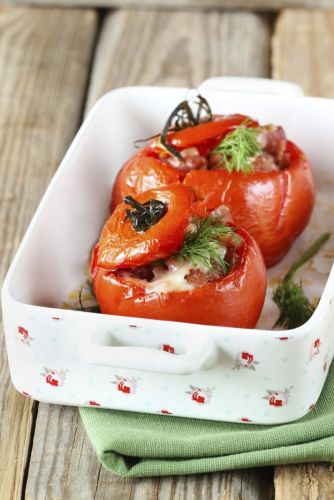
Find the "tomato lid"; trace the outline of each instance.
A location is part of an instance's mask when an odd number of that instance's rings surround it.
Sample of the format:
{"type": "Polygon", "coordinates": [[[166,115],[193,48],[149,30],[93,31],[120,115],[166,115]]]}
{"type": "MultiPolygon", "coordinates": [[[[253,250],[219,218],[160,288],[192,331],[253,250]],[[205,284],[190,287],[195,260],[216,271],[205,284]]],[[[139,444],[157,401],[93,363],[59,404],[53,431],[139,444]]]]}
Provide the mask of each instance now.
{"type": "Polygon", "coordinates": [[[119,204],[104,226],[98,246],[97,265],[107,269],[127,268],[145,265],[160,259],[165,259],[176,253],[183,245],[186,229],[189,222],[190,209],[193,198],[193,190],[181,184],[173,184],[164,187],[147,191],[136,196],[136,201],[142,204],[151,200],[157,200],[164,203],[166,207],[166,211],[159,220],[144,231],[136,230],[127,214],[130,207],[125,203],[119,204]]]}

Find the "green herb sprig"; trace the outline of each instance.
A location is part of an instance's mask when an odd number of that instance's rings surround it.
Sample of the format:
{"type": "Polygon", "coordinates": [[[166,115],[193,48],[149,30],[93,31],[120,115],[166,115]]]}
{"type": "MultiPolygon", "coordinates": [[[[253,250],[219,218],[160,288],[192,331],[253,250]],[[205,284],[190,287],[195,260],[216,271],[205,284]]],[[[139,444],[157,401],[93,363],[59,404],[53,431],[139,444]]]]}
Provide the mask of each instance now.
{"type": "MultiPolygon", "coordinates": [[[[79,291],[78,298],[79,306],[78,310],[80,310],[86,312],[91,312],[100,313],[100,308],[98,304],[86,306],[84,304],[83,298],[84,286],[82,286],[79,291]]],[[[93,287],[93,284],[91,280],[87,281],[87,285],[90,291],[91,295],[91,300],[96,300],[93,287]]]]}
{"type": "Polygon", "coordinates": [[[227,236],[234,236],[236,247],[240,240],[238,236],[231,227],[224,225],[222,219],[206,217],[201,218],[194,219],[194,229],[187,232],[183,246],[177,254],[181,259],[188,260],[194,265],[200,265],[209,271],[215,271],[215,265],[219,265],[226,275],[228,268],[228,263],[222,258],[220,250],[221,248],[220,239],[227,236]]]}
{"type": "Polygon", "coordinates": [[[292,329],[302,325],[313,315],[315,308],[305,295],[302,287],[302,283],[294,283],[293,278],[296,271],[314,256],[330,238],[330,233],[325,233],[293,264],[283,279],[274,291],[272,296],[273,300],[277,305],[280,311],[280,315],[273,328],[281,326],[287,329],[292,329]]]}
{"type": "Polygon", "coordinates": [[[218,153],[222,155],[221,166],[231,173],[234,171],[238,172],[249,173],[253,171],[250,161],[251,158],[261,151],[261,146],[257,139],[259,134],[259,130],[255,128],[247,128],[245,123],[226,135],[224,139],[211,151],[211,155],[218,153]]]}
{"type": "Polygon", "coordinates": [[[65,309],[71,309],[77,311],[100,313],[100,309],[95,296],[94,291],[93,283],[91,279],[87,278],[78,291],[78,296],[77,300],[73,303],[71,298],[71,302],[63,302],[62,307],[65,309]]]}

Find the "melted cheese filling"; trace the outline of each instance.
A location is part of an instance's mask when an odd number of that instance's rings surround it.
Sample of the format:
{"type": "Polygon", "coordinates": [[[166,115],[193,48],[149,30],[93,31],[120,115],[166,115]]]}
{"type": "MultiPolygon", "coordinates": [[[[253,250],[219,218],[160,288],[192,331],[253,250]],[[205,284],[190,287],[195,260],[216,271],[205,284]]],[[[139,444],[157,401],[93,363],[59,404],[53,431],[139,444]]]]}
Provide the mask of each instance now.
{"type": "Polygon", "coordinates": [[[164,293],[172,291],[179,291],[190,290],[195,287],[185,279],[185,275],[189,274],[190,269],[194,269],[196,266],[188,261],[178,261],[175,259],[172,263],[166,262],[168,266],[168,270],[162,273],[154,271],[155,277],[151,282],[147,282],[145,285],[146,288],[159,293],[164,293]]]}
{"type": "MultiPolygon", "coordinates": [[[[185,278],[189,273],[191,269],[198,269],[205,272],[205,268],[202,266],[193,264],[189,261],[184,261],[172,257],[165,262],[168,267],[168,270],[162,268],[158,266],[153,270],[155,277],[151,282],[147,282],[144,280],[139,280],[142,287],[144,281],[146,289],[159,293],[167,293],[173,291],[188,291],[197,287],[185,279],[185,278]]],[[[219,252],[222,259],[224,259],[227,250],[225,246],[221,246],[219,252]]]]}

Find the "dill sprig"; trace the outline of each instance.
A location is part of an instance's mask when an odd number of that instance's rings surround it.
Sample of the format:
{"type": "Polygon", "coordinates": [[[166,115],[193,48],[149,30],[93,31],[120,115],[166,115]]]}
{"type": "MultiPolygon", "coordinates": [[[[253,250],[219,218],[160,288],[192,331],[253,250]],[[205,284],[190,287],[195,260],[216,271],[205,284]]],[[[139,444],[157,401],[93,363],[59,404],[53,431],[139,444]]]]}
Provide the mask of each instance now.
{"type": "MultiPolygon", "coordinates": [[[[76,309],[85,312],[93,312],[100,313],[100,308],[98,304],[87,306],[84,305],[83,294],[84,290],[84,286],[82,286],[79,291],[78,298],[79,308],[76,309]]],[[[95,299],[95,296],[92,282],[88,282],[87,285],[89,289],[91,292],[92,298],[91,300],[95,299]]]]}
{"type": "Polygon", "coordinates": [[[231,173],[234,171],[238,172],[249,173],[253,171],[250,161],[250,158],[254,157],[261,150],[261,146],[257,139],[259,132],[259,130],[255,128],[247,128],[245,123],[226,135],[224,139],[211,151],[211,154],[216,154],[218,153],[222,155],[221,166],[231,173]]]}
{"type": "Polygon", "coordinates": [[[62,307],[66,309],[71,309],[77,311],[100,313],[100,309],[97,303],[94,291],[93,283],[91,279],[86,279],[77,292],[77,299],[75,303],[71,303],[63,302],[62,307]]]}
{"type": "Polygon", "coordinates": [[[273,328],[281,326],[287,329],[292,329],[302,325],[313,315],[315,308],[306,297],[302,287],[302,282],[298,283],[293,282],[293,277],[297,270],[313,257],[314,257],[330,237],[330,233],[325,233],[293,264],[283,279],[274,291],[272,298],[277,305],[280,311],[280,315],[273,328]]]}
{"type": "Polygon", "coordinates": [[[223,258],[221,254],[221,245],[220,241],[223,237],[230,236],[234,237],[236,246],[239,244],[239,238],[232,228],[224,224],[222,218],[215,218],[206,217],[202,218],[197,218],[193,220],[194,228],[186,232],[185,240],[183,246],[179,251],[177,255],[182,259],[189,260],[194,266],[199,265],[210,271],[215,271],[215,265],[219,265],[226,275],[228,268],[228,264],[223,258]]]}

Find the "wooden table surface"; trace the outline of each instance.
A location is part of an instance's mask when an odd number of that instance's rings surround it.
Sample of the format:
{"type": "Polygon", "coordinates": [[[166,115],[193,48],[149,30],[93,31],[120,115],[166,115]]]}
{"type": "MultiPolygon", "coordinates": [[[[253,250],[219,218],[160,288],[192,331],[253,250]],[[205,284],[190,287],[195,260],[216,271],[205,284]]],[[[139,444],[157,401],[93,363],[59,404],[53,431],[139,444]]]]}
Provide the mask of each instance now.
{"type": "MultiPolygon", "coordinates": [[[[106,91],[120,86],[137,84],[186,86],[195,87],[206,77],[220,75],[263,76],[290,80],[302,85],[307,94],[334,97],[334,10],[294,10],[289,8],[273,11],[224,10],[218,1],[193,3],[217,7],[210,9],[190,9],[190,0],[170,2],[180,9],[162,9],[168,2],[144,10],[127,8],[104,10],[95,8],[0,6],[0,129],[1,257],[0,273],[4,276],[16,249],[43,193],[88,109],[106,91]]],[[[294,465],[201,475],[131,480],[118,478],[101,467],[86,436],[76,408],[56,406],[32,401],[16,392],[11,385],[2,335],[0,339],[0,500],[27,498],[32,499],[88,500],[95,499],[249,499],[334,499],[334,481],[333,466],[329,464],[294,465]]],[[[91,2],[73,1],[77,5],[121,5],[121,1],[91,2]]],[[[310,6],[311,0],[284,0],[280,4],[310,6]]],[[[268,0],[251,0],[248,4],[265,10],[268,0]]],[[[332,0],[322,0],[317,6],[334,7],[332,0]]],[[[235,4],[245,7],[245,0],[235,4]]],[[[158,3],[145,1],[146,6],[158,3]]]]}

